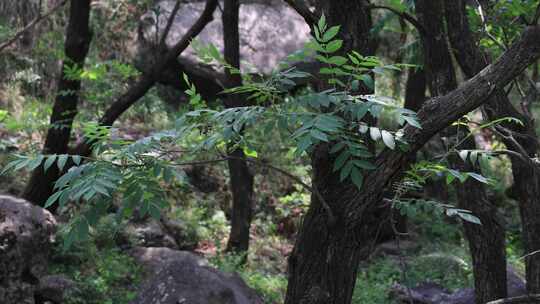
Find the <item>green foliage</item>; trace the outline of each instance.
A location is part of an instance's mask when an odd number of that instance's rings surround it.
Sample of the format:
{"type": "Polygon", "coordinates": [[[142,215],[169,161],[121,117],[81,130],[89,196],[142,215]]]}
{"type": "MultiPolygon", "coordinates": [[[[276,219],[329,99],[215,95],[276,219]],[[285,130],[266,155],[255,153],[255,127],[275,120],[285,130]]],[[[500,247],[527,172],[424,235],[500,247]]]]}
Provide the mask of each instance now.
{"type": "Polygon", "coordinates": [[[245,258],[239,255],[229,253],[227,254],[220,254],[209,260],[212,265],[225,272],[237,272],[247,284],[257,292],[263,299],[264,303],[271,304],[282,303],[284,300],[284,295],[286,290],[287,282],[286,276],[279,274],[271,274],[262,272],[249,266],[244,265],[240,262],[245,258]]]}
{"type": "MultiPolygon", "coordinates": [[[[95,234],[83,242],[79,242],[68,251],[62,246],[57,246],[53,255],[51,269],[52,273],[57,273],[65,275],[76,282],[78,291],[70,296],[66,303],[71,304],[128,304],[136,295],[135,287],[140,281],[142,273],[140,269],[130,257],[115,247],[112,237],[116,230],[114,221],[105,220],[100,222],[95,234]],[[102,244],[98,248],[96,244],[102,244]]],[[[61,244],[63,239],[70,236],[62,229],[57,237],[61,244]]]]}

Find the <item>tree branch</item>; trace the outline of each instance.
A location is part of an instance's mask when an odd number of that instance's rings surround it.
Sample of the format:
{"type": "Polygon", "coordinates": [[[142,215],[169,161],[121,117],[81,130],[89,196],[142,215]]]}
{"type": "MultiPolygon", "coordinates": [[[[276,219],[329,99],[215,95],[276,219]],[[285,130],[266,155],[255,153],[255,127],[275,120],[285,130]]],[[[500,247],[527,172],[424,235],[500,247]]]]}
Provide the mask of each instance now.
{"type": "Polygon", "coordinates": [[[180,7],[181,1],[177,0],[173,9],[170,15],[165,28],[161,37],[161,39],[159,43],[158,50],[165,50],[167,46],[166,45],[166,40],[171,28],[177,13],[180,7]]]}
{"type": "Polygon", "coordinates": [[[534,304],[539,302],[540,300],[540,295],[529,295],[525,296],[521,296],[503,299],[501,299],[489,302],[486,304],[534,304]]]}
{"type": "Polygon", "coordinates": [[[309,9],[306,5],[302,0],[283,0],[292,8],[301,16],[302,16],[306,23],[310,26],[317,23],[318,17],[312,12],[309,9]]]}
{"type": "Polygon", "coordinates": [[[540,26],[529,26],[509,49],[494,63],[490,65],[456,89],[443,96],[431,99],[424,104],[417,115],[422,128],[416,128],[410,125],[405,126],[404,134],[404,140],[409,143],[408,152],[394,151],[386,149],[378,155],[375,164],[379,169],[371,172],[365,177],[366,182],[361,192],[351,186],[344,190],[342,202],[344,206],[345,224],[349,229],[354,229],[366,221],[365,216],[372,208],[376,208],[376,204],[370,204],[382,198],[382,190],[401,177],[412,156],[421,148],[436,134],[464,115],[487,102],[495,90],[502,89],[525,70],[528,66],[540,58],[540,26]]]}
{"type": "Polygon", "coordinates": [[[414,145],[413,150],[417,150],[434,135],[462,116],[486,102],[495,90],[503,88],[540,57],[540,26],[528,26],[519,39],[494,63],[486,67],[475,76],[465,82],[458,88],[441,97],[430,99],[420,110],[418,115],[423,129],[417,129],[411,126],[406,127],[407,141],[414,145]]]}
{"type": "Polygon", "coordinates": [[[429,33],[421,23],[412,16],[406,12],[402,12],[398,10],[391,7],[379,5],[371,5],[366,8],[371,9],[384,9],[389,11],[397,15],[401,18],[407,21],[417,29],[419,33],[423,36],[427,36],[430,34],[429,33]]]}
{"type": "Polygon", "coordinates": [[[9,46],[18,40],[22,35],[33,27],[40,22],[46,19],[57,11],[67,3],[67,0],[62,0],[48,12],[45,14],[40,14],[32,21],[22,29],[18,32],[11,38],[0,44],[0,53],[9,46]]]}

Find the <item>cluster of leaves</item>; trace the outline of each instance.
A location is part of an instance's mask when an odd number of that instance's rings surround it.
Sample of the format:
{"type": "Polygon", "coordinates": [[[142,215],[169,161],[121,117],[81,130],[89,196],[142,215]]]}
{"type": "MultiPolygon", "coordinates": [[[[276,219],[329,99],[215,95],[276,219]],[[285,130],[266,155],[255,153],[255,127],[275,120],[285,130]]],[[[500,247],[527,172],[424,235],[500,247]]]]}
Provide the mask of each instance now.
{"type": "Polygon", "coordinates": [[[436,163],[427,161],[420,161],[411,166],[403,180],[394,185],[394,196],[391,202],[393,207],[403,215],[414,217],[421,212],[432,214],[436,216],[445,215],[451,217],[456,216],[464,221],[476,224],[481,224],[480,219],[474,215],[471,211],[459,208],[449,204],[445,204],[431,199],[426,200],[415,194],[421,191],[428,181],[437,178],[444,178],[447,184],[451,184],[456,180],[463,184],[468,178],[472,178],[484,184],[490,184],[491,180],[475,172],[461,172],[447,167],[441,162],[436,163]]]}

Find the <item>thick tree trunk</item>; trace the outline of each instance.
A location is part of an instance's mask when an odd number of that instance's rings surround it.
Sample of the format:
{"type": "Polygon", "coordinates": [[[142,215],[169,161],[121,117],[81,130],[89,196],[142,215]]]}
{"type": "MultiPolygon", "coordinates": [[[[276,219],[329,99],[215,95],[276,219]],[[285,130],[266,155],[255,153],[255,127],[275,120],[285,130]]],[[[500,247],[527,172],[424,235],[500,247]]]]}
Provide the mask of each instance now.
{"type": "MultiPolygon", "coordinates": [[[[475,284],[475,302],[481,304],[507,296],[506,279],[506,264],[504,227],[497,218],[497,208],[489,202],[484,186],[476,180],[470,179],[464,183],[456,183],[457,202],[459,207],[470,211],[481,220],[482,225],[464,222],[464,228],[473,262],[473,269],[475,284]]],[[[457,85],[454,69],[444,29],[443,6],[443,0],[417,0],[416,5],[418,19],[429,30],[428,35],[423,37],[424,59],[430,91],[433,97],[445,94],[455,89],[457,85]]],[[[448,160],[454,169],[467,172],[474,171],[479,173],[480,169],[469,162],[465,163],[457,157],[452,157],[448,160]]],[[[451,136],[456,136],[461,139],[469,133],[469,129],[461,130],[453,128],[444,132],[451,136]]],[[[476,149],[475,141],[471,139],[463,143],[458,149],[476,149]]]]}
{"type": "MultiPolygon", "coordinates": [[[[515,192],[518,198],[523,227],[522,231],[526,254],[540,249],[540,177],[537,171],[520,159],[512,158],[512,168],[515,192]]],[[[457,1],[446,1],[446,18],[449,28],[449,36],[457,60],[466,77],[471,78],[489,64],[489,57],[480,50],[469,25],[463,0],[457,1]]],[[[535,133],[533,121],[516,110],[509,101],[504,91],[501,87],[484,106],[489,119],[493,120],[505,117],[513,117],[522,121],[524,126],[512,123],[502,125],[512,132],[514,137],[521,147],[517,147],[513,141],[506,138],[501,138],[508,149],[518,152],[523,148],[530,157],[535,157],[538,150],[538,141],[535,133]]],[[[527,287],[530,293],[540,293],[540,255],[533,255],[526,258],[526,265],[527,287]]]]}
{"type": "MultiPolygon", "coordinates": [[[[356,279],[357,264],[373,247],[380,232],[389,226],[390,214],[388,206],[371,209],[365,219],[371,222],[361,226],[362,231],[351,231],[346,227],[340,204],[344,194],[355,187],[349,182],[340,183],[339,173],[332,171],[334,160],[328,152],[328,145],[322,144],[315,148],[311,155],[313,172],[313,187],[318,190],[337,218],[337,223],[329,222],[327,213],[316,195],[312,195],[310,208],[305,217],[293,251],[289,259],[289,281],[285,304],[332,303],[350,303],[356,279]]],[[[365,1],[351,1],[347,0],[325,1],[320,0],[318,4],[317,11],[325,14],[328,25],[341,25],[339,38],[344,41],[340,54],[355,50],[364,55],[372,55],[376,46],[369,32],[372,25],[371,16],[365,1]]],[[[320,90],[327,88],[322,83],[320,90]]],[[[380,206],[381,196],[376,205],[380,206]]],[[[366,94],[368,89],[363,87],[366,94]]]]}
{"type": "MultiPolygon", "coordinates": [[[[43,149],[43,154],[64,154],[68,152],[68,145],[70,137],[73,120],[77,113],[77,109],[81,84],[80,79],[68,79],[64,72],[67,69],[71,69],[75,68],[82,69],[88,52],[91,39],[91,31],[89,27],[90,5],[90,0],[82,0],[80,1],[71,1],[70,8],[70,15],[66,33],[65,50],[66,59],[64,61],[60,78],[58,84],[58,91],[54,105],[50,121],[50,125],[43,149]]],[[[41,166],[34,170],[24,192],[23,197],[28,200],[38,205],[43,206],[53,190],[53,186],[59,175],[59,171],[57,167],[53,165],[46,173],[41,166]]]]}
{"type": "MultiPolygon", "coordinates": [[[[228,161],[230,180],[230,184],[233,200],[231,222],[231,229],[227,247],[227,251],[241,252],[246,253],[249,247],[250,228],[252,215],[253,185],[253,177],[247,164],[243,150],[239,148],[237,148],[229,154],[232,158],[228,161]]],[[[239,33],[239,9],[240,5],[239,0],[225,0],[223,12],[224,48],[224,55],[226,62],[235,68],[240,68],[239,33]]],[[[238,95],[231,95],[226,98],[225,105],[228,108],[246,106],[248,105],[244,96],[238,95]]],[[[240,75],[226,71],[227,85],[230,87],[242,86],[242,81],[240,75]]]]}
{"type": "Polygon", "coordinates": [[[364,185],[361,191],[349,186],[342,186],[324,194],[328,196],[334,195],[331,206],[338,219],[332,226],[328,221],[328,216],[316,199],[313,200],[289,261],[289,283],[285,304],[330,303],[350,304],[358,266],[359,258],[362,254],[362,248],[368,248],[380,221],[373,215],[385,188],[400,177],[404,170],[410,162],[410,156],[414,154],[433,136],[467,113],[486,102],[494,88],[505,86],[540,56],[540,27],[529,27],[518,41],[493,64],[455,90],[441,97],[427,101],[417,114],[423,129],[417,129],[411,126],[406,126],[404,138],[409,143],[410,149],[408,153],[386,150],[379,155],[375,163],[378,168],[366,176],[364,185]]]}

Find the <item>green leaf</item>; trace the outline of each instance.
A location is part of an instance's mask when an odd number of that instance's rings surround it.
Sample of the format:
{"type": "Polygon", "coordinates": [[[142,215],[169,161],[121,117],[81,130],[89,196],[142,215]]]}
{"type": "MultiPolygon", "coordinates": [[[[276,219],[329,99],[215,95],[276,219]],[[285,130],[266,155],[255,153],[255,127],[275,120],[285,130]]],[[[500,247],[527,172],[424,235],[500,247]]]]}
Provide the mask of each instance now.
{"type": "Polygon", "coordinates": [[[44,206],[44,208],[47,208],[53,205],[58,199],[62,193],[62,191],[57,191],[59,192],[56,192],[48,198],[44,206]]]}
{"type": "Polygon", "coordinates": [[[316,129],[312,129],[310,132],[310,135],[315,138],[319,140],[324,142],[328,142],[329,141],[328,136],[324,133],[316,129]]]}
{"type": "Polygon", "coordinates": [[[249,148],[251,147],[244,146],[243,149],[244,154],[249,157],[256,158],[258,157],[258,154],[256,150],[249,148]]]}
{"type": "Polygon", "coordinates": [[[59,170],[61,171],[63,170],[68,158],[68,155],[64,154],[58,156],[58,160],[57,165],[59,170]]]}
{"type": "Polygon", "coordinates": [[[171,183],[174,175],[172,172],[171,168],[165,168],[163,171],[163,178],[166,183],[171,183]]]}
{"type": "Polygon", "coordinates": [[[334,163],[333,171],[335,172],[341,169],[350,156],[350,152],[347,150],[342,151],[340,154],[336,159],[334,163]]]}
{"type": "Polygon", "coordinates": [[[403,117],[407,122],[409,124],[412,126],[416,127],[416,128],[420,129],[422,128],[421,125],[416,118],[416,117],[407,116],[403,116],[403,117]]]}
{"type": "Polygon", "coordinates": [[[369,129],[370,133],[370,137],[371,137],[373,141],[376,141],[380,139],[382,135],[380,129],[375,127],[370,127],[369,129]]]}
{"type": "Polygon", "coordinates": [[[295,154],[298,155],[307,150],[312,144],[311,136],[305,136],[301,138],[297,145],[297,148],[295,154]]]}
{"type": "Polygon", "coordinates": [[[46,172],[52,165],[55,161],[57,157],[57,155],[50,155],[46,160],[44,164],[44,171],[46,172]]]}
{"type": "Polygon", "coordinates": [[[351,173],[351,179],[355,185],[356,185],[359,190],[362,188],[363,182],[363,176],[357,168],[352,168],[351,173]]]}
{"type": "Polygon", "coordinates": [[[370,75],[366,74],[363,74],[359,76],[360,80],[362,80],[362,81],[370,90],[374,90],[374,83],[373,79],[370,75]]]}
{"type": "Polygon", "coordinates": [[[327,42],[333,39],[338,33],[340,29],[340,26],[332,26],[325,32],[321,40],[323,41],[321,42],[327,42]]]}
{"type": "Polygon", "coordinates": [[[41,165],[42,161],[43,161],[44,157],[43,155],[38,155],[38,157],[34,159],[29,162],[28,167],[27,169],[31,171],[35,169],[40,165],[41,165]]]}
{"type": "Polygon", "coordinates": [[[481,220],[477,217],[470,213],[460,212],[458,212],[457,215],[462,219],[465,221],[476,224],[481,225],[482,225],[481,220]]]}
{"type": "Polygon", "coordinates": [[[326,18],[324,14],[322,14],[320,19],[319,20],[317,25],[318,29],[322,32],[325,32],[326,26],[326,18]]]}
{"type": "Polygon", "coordinates": [[[154,204],[149,204],[148,212],[154,220],[159,220],[161,216],[161,209],[157,206],[154,204]]]}
{"type": "Polygon", "coordinates": [[[376,169],[376,167],[373,163],[363,160],[353,160],[353,164],[358,167],[362,169],[368,170],[372,170],[376,169]]]}
{"type": "Polygon", "coordinates": [[[487,178],[479,174],[471,172],[470,171],[467,175],[482,183],[487,184],[491,183],[490,182],[487,178]]]}
{"type": "Polygon", "coordinates": [[[343,182],[350,174],[354,166],[352,161],[348,161],[345,166],[341,169],[340,174],[340,182],[343,182]]]}
{"type": "Polygon", "coordinates": [[[4,168],[0,173],[0,175],[3,175],[12,169],[18,164],[19,160],[14,160],[16,161],[13,161],[7,164],[4,168]]]}
{"type": "Polygon", "coordinates": [[[328,53],[333,53],[337,51],[342,48],[343,42],[342,40],[334,40],[332,41],[326,45],[325,50],[328,53]]]}
{"type": "Polygon", "coordinates": [[[342,56],[333,56],[328,59],[328,63],[333,64],[339,66],[343,65],[348,62],[347,58],[346,58],[342,56]]]}
{"type": "Polygon", "coordinates": [[[460,158],[465,162],[467,161],[467,159],[469,152],[468,150],[461,150],[460,152],[459,150],[459,154],[458,152],[460,158]]]}
{"type": "Polygon", "coordinates": [[[477,163],[476,162],[478,158],[478,151],[474,150],[475,151],[471,151],[470,156],[470,160],[473,165],[477,163]]]}
{"type": "Polygon", "coordinates": [[[449,185],[455,180],[455,176],[451,174],[447,174],[449,175],[446,175],[446,184],[449,185]]]}
{"type": "Polygon", "coordinates": [[[395,143],[394,136],[389,132],[383,129],[381,133],[383,141],[386,146],[392,150],[396,149],[395,148],[395,143]]]}
{"type": "Polygon", "coordinates": [[[329,153],[332,154],[333,154],[341,150],[345,147],[345,142],[340,142],[336,144],[330,149],[329,153]]]}

